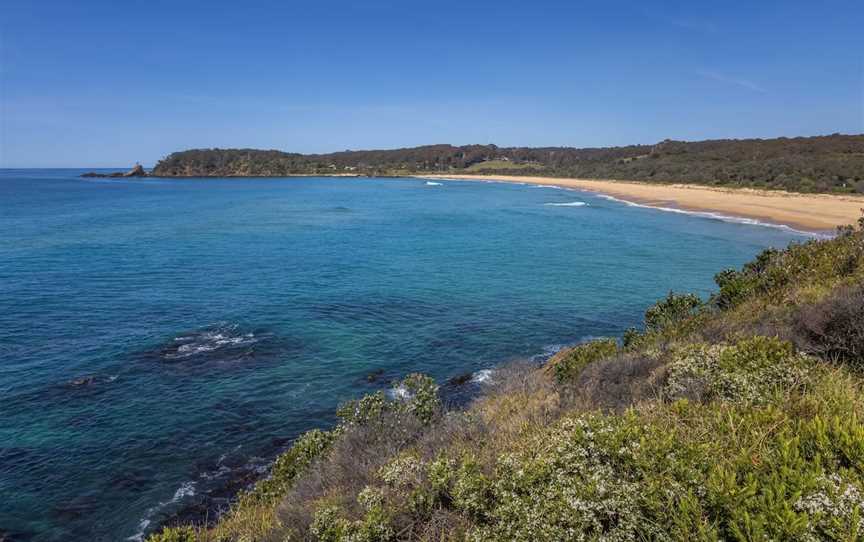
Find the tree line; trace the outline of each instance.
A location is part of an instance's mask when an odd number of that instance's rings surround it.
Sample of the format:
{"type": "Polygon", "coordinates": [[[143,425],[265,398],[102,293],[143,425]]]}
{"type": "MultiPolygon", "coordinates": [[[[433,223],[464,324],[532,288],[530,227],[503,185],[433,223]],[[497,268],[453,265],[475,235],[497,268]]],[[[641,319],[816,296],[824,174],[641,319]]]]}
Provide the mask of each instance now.
{"type": "Polygon", "coordinates": [[[631,180],[662,183],[692,183],[716,186],[780,189],[801,192],[864,193],[864,135],[834,135],[825,136],[766,139],[716,140],[693,142],[665,140],[657,144],[599,148],[544,147],[539,148],[486,145],[455,146],[444,144],[387,150],[344,151],[325,154],[303,154],[269,150],[243,149],[196,149],[173,153],[158,163],[152,173],[157,176],[191,176],[200,177],[314,175],[328,174],[397,175],[424,173],[448,173],[513,174],[517,168],[520,175],[553,176],[595,179],[631,180]]]}

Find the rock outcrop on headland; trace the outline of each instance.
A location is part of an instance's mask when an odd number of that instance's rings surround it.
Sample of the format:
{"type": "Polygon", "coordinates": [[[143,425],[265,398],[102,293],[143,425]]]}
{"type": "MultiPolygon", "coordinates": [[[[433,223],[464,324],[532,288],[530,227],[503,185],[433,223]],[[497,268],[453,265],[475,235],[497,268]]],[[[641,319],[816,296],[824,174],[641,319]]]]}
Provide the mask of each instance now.
{"type": "Polygon", "coordinates": [[[119,178],[142,177],[150,176],[140,164],[136,164],[132,169],[126,172],[116,172],[108,173],[88,172],[81,175],[81,177],[94,178],[119,178]]]}

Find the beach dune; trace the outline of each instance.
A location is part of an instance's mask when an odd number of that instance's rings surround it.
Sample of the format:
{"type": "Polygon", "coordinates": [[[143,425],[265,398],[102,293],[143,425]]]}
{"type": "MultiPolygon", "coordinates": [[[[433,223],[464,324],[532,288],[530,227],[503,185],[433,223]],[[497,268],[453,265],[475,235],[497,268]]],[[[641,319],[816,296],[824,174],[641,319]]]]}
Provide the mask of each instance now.
{"type": "Polygon", "coordinates": [[[807,194],[749,189],[734,189],[682,184],[654,184],[625,181],[498,175],[422,175],[423,178],[495,181],[557,186],[599,193],[632,202],[655,207],[668,207],[694,211],[708,211],[734,217],[749,218],[811,231],[825,231],[856,222],[861,215],[864,207],[864,196],[821,194],[807,194]]]}

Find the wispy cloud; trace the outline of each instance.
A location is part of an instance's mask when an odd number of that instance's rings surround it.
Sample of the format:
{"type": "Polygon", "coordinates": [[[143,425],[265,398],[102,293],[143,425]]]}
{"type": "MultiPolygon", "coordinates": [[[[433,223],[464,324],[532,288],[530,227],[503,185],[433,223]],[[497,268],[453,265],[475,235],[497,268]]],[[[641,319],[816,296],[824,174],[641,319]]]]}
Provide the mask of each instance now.
{"type": "Polygon", "coordinates": [[[695,18],[684,16],[673,16],[646,9],[642,11],[643,15],[647,18],[656,22],[694,32],[705,34],[716,34],[720,32],[721,28],[712,21],[699,18],[695,18]]]}
{"type": "Polygon", "coordinates": [[[760,93],[768,93],[767,89],[752,81],[745,79],[732,76],[715,71],[707,70],[701,70],[696,73],[702,77],[736,86],[760,93]]]}
{"type": "Polygon", "coordinates": [[[718,33],[719,29],[713,22],[700,20],[668,17],[664,19],[668,24],[688,30],[709,34],[713,34],[718,33]]]}

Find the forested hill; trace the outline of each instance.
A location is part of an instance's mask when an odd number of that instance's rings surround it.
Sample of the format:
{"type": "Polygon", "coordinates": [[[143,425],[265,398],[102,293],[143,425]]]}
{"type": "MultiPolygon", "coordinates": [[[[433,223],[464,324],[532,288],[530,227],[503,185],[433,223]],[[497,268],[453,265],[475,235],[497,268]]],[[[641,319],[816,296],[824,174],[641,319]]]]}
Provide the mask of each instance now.
{"type": "Polygon", "coordinates": [[[315,174],[401,175],[423,173],[477,173],[614,179],[656,182],[679,182],[723,186],[781,189],[800,192],[864,192],[864,135],[835,135],[826,136],[770,139],[724,140],[685,142],[666,140],[654,145],[578,149],[566,147],[529,148],[488,145],[453,146],[444,144],[389,150],[351,151],[308,155],[271,150],[239,149],[201,149],[175,152],[158,163],[151,174],[158,176],[220,177],[227,176],[275,176],[315,174]]]}

